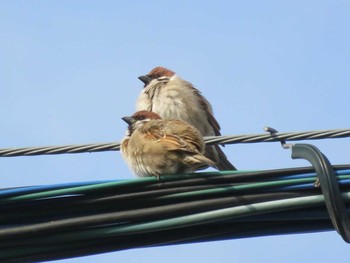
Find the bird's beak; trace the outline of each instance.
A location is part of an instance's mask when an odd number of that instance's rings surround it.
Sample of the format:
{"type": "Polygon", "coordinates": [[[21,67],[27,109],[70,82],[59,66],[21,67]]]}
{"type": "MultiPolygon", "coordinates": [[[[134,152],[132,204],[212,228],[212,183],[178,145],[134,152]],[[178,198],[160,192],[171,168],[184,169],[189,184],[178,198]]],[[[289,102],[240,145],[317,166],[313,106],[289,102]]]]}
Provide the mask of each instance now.
{"type": "Polygon", "coordinates": [[[148,76],[146,75],[142,75],[144,76],[139,76],[138,79],[142,81],[145,85],[148,85],[152,79],[148,76]]]}
{"type": "Polygon", "coordinates": [[[127,124],[131,125],[135,122],[134,118],[130,116],[125,116],[127,117],[123,117],[122,120],[124,120],[127,124]]]}

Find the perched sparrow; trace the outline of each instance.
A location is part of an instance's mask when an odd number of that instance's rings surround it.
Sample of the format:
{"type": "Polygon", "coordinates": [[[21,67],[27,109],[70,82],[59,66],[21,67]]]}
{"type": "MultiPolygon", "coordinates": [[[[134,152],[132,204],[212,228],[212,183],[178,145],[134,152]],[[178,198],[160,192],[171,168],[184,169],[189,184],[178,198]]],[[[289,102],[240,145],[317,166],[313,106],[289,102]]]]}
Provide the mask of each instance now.
{"type": "MultiPolygon", "coordinates": [[[[136,106],[137,110],[145,110],[154,112],[158,114],[164,119],[178,119],[187,122],[195,127],[201,132],[202,136],[216,136],[221,135],[219,123],[214,117],[211,105],[192,84],[182,79],[172,71],[162,67],[156,67],[146,75],[138,77],[145,85],[137,101],[136,106]]],[[[212,160],[216,165],[219,170],[237,170],[227,159],[226,156],[218,145],[206,146],[204,155],[212,160]]]]}
{"type": "Polygon", "coordinates": [[[193,172],[197,170],[204,169],[210,166],[215,168],[215,164],[203,155],[205,145],[202,137],[200,133],[196,128],[185,122],[180,120],[162,120],[158,114],[148,111],[139,111],[130,117],[123,117],[122,119],[129,124],[126,136],[121,143],[121,152],[124,158],[133,172],[139,177],[154,176],[193,172]]]}

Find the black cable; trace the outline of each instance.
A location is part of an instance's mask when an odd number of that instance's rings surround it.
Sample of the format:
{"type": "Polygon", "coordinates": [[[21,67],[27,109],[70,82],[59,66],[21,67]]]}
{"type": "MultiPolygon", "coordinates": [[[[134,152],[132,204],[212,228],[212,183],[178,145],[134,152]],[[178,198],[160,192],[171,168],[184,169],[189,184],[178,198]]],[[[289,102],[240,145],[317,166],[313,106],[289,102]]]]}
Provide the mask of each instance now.
{"type": "MultiPolygon", "coordinates": [[[[325,217],[325,207],[302,209],[244,217],[219,223],[207,223],[190,227],[181,227],[177,229],[133,234],[124,233],[115,237],[104,236],[102,231],[99,235],[82,238],[78,233],[86,233],[87,229],[106,229],[117,224],[126,226],[138,223],[143,223],[219,209],[295,197],[309,196],[320,194],[320,189],[314,188],[282,191],[283,187],[249,191],[239,191],[232,196],[232,192],[225,192],[195,196],[189,194],[177,199],[162,198],[175,193],[183,193],[200,190],[259,182],[265,182],[283,180],[285,176],[294,175],[301,173],[314,173],[314,169],[310,167],[294,169],[285,169],[237,174],[205,175],[200,175],[196,178],[186,177],[179,179],[175,177],[165,178],[159,182],[155,181],[144,184],[118,185],[84,191],[76,196],[54,196],[44,199],[27,199],[12,201],[4,199],[0,207],[2,230],[0,227],[0,245],[4,254],[0,253],[0,262],[12,262],[7,260],[29,261],[48,260],[99,253],[107,251],[139,247],[172,244],[180,244],[188,242],[199,242],[222,239],[264,235],[271,233],[281,233],[316,230],[318,231],[331,229],[329,219],[325,217]],[[72,240],[63,238],[69,233],[73,236],[72,240]]],[[[335,166],[338,170],[350,168],[346,166],[335,166]]],[[[349,185],[342,188],[348,189],[349,185]]]]}
{"type": "MultiPolygon", "coordinates": [[[[138,248],[154,246],[159,246],[192,243],[251,237],[271,235],[277,235],[283,233],[289,234],[314,232],[319,231],[327,231],[333,229],[332,225],[329,219],[327,220],[303,220],[295,222],[283,222],[279,223],[273,222],[262,222],[257,225],[253,225],[245,223],[236,224],[232,223],[221,224],[219,225],[215,224],[185,228],[179,230],[161,231],[157,233],[140,234],[132,237],[127,236],[115,238],[104,238],[96,239],[80,242],[71,248],[67,246],[52,246],[50,251],[38,253],[34,251],[21,256],[5,257],[0,256],[1,262],[11,263],[12,262],[34,262],[69,258],[96,254],[106,252],[123,250],[133,248],[138,248]]],[[[25,247],[29,252],[32,246],[30,245],[25,247]]],[[[18,251],[23,248],[17,248],[18,251]]]]}
{"type": "Polygon", "coordinates": [[[2,229],[0,229],[0,247],[7,247],[13,244],[31,243],[33,238],[37,236],[44,236],[53,233],[60,233],[72,231],[97,225],[117,224],[123,222],[131,223],[144,222],[152,220],[158,220],[175,216],[179,216],[207,211],[248,204],[268,201],[307,196],[314,194],[313,190],[304,193],[296,192],[288,192],[238,196],[230,197],[225,197],[181,203],[159,206],[153,206],[146,208],[135,210],[130,210],[122,212],[115,212],[104,214],[96,214],[88,216],[79,216],[72,218],[57,220],[49,220],[45,223],[32,224],[2,229]],[[1,243],[2,240],[6,240],[6,243],[1,243]],[[16,239],[13,241],[10,239],[16,239]]]}

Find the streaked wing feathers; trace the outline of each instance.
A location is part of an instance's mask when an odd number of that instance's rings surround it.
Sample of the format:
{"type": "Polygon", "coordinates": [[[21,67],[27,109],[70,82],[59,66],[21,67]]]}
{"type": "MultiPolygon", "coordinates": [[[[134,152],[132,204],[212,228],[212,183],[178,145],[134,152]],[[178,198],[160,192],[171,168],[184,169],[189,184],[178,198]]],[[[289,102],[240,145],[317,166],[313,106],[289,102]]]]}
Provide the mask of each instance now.
{"type": "Polygon", "coordinates": [[[207,119],[209,123],[213,128],[214,132],[216,136],[220,136],[221,135],[220,130],[221,128],[218,122],[213,115],[211,106],[210,105],[210,104],[205,97],[201,95],[200,91],[195,88],[196,87],[191,86],[193,90],[195,95],[199,97],[199,101],[207,116],[207,119]]]}
{"type": "Polygon", "coordinates": [[[157,126],[152,126],[148,127],[147,131],[144,131],[144,137],[145,139],[159,142],[164,147],[169,151],[184,151],[194,153],[198,153],[203,151],[203,145],[200,140],[198,141],[199,132],[197,133],[192,127],[181,121],[177,120],[173,120],[172,126],[166,125],[170,122],[164,122],[165,126],[161,125],[157,126]],[[177,121],[179,125],[176,125],[177,121]]]}

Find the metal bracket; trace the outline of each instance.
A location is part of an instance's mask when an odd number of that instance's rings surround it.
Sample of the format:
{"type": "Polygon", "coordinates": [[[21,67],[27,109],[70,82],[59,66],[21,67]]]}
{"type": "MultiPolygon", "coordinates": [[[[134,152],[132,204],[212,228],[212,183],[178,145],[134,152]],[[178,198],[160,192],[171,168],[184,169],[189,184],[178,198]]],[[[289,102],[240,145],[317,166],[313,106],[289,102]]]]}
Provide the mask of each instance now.
{"type": "Polygon", "coordinates": [[[310,144],[295,144],[292,148],[292,159],[306,159],[312,164],[316,171],[320,184],[322,192],[324,196],[327,209],[334,227],[337,231],[347,243],[350,243],[350,221],[347,212],[346,207],[339,188],[337,177],[335,173],[331,164],[325,155],[316,147],[310,144]]]}
{"type": "MultiPolygon", "coordinates": [[[[306,159],[311,163],[317,173],[318,179],[317,184],[319,183],[320,186],[325,199],[325,203],[331,220],[334,227],[341,236],[345,242],[350,243],[350,221],[347,213],[346,206],[339,188],[337,177],[331,164],[327,157],[316,147],[310,144],[287,144],[285,140],[280,139],[283,149],[292,149],[292,159],[306,159]]],[[[270,133],[273,138],[278,138],[278,131],[270,127],[265,127],[264,130],[270,133]]]]}

